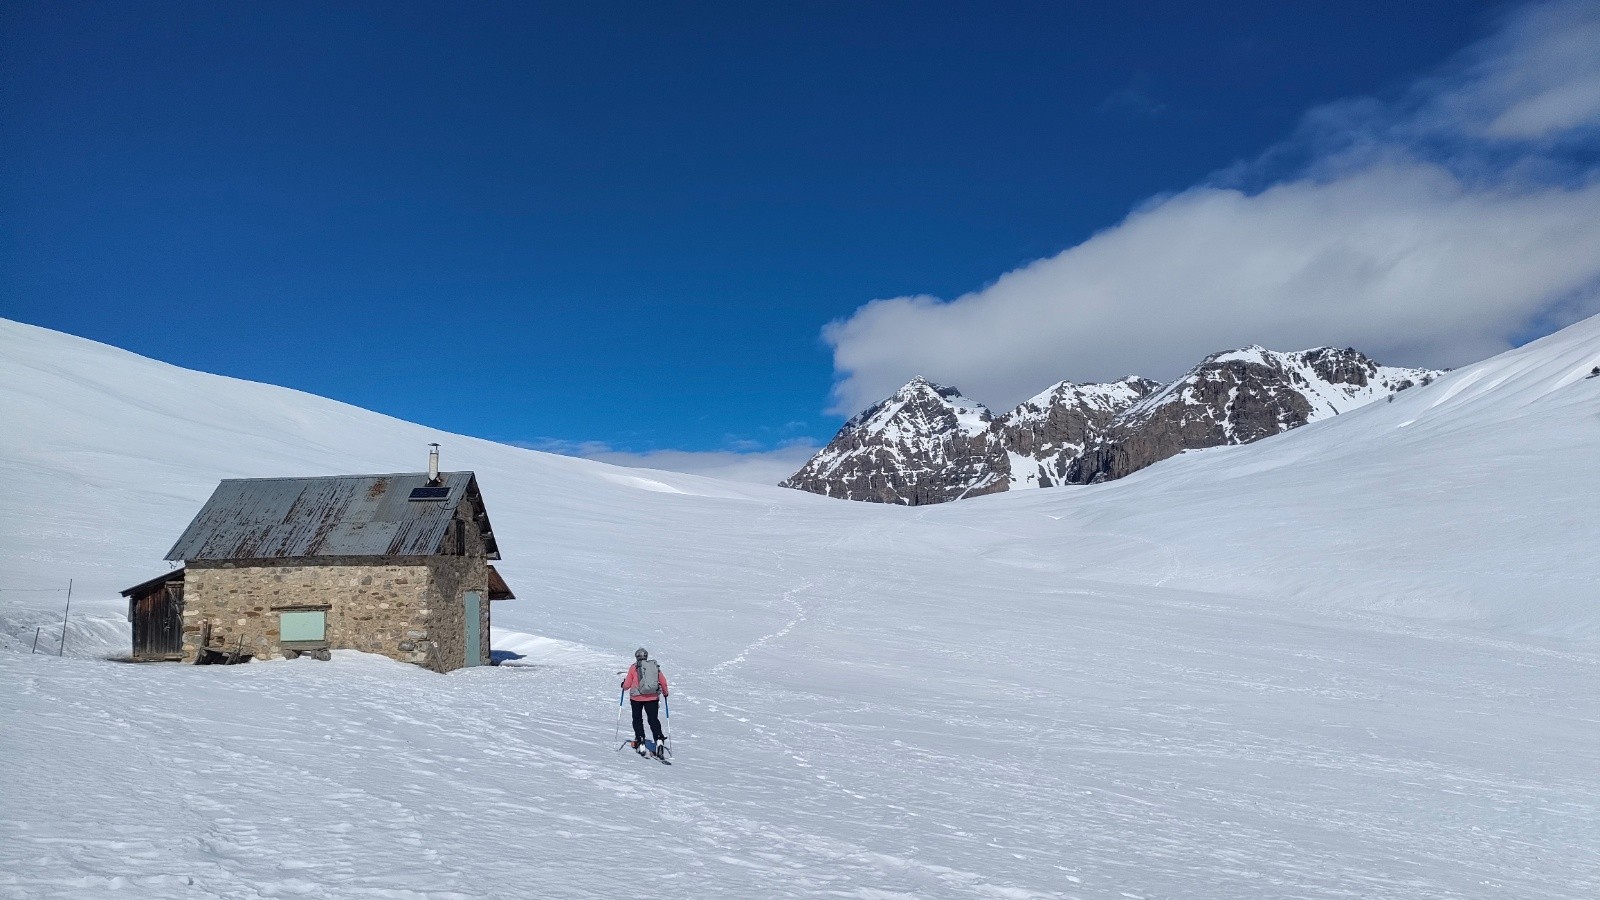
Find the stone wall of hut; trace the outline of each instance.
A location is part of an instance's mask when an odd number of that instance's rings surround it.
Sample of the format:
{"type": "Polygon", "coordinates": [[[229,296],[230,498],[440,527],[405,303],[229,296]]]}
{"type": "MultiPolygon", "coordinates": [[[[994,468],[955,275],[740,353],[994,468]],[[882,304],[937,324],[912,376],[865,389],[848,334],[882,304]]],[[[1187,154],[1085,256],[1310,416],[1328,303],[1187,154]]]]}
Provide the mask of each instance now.
{"type": "MultiPolygon", "coordinates": [[[[326,606],[328,646],[374,653],[442,672],[461,667],[465,662],[463,593],[470,588],[484,592],[480,627],[483,653],[488,654],[487,566],[482,554],[445,557],[379,558],[343,557],[189,562],[185,578],[184,613],[184,659],[192,662],[198,654],[204,623],[209,622],[211,647],[230,650],[237,646],[257,659],[281,658],[277,615],[285,609],[326,606]]],[[[477,530],[467,528],[468,543],[477,530]]]]}
{"type": "Polygon", "coordinates": [[[427,565],[439,596],[453,598],[451,602],[438,602],[430,612],[430,636],[436,643],[436,654],[439,659],[453,661],[447,668],[454,668],[469,664],[466,659],[466,631],[464,595],[467,590],[480,591],[480,631],[479,646],[482,659],[469,663],[474,665],[487,663],[489,654],[489,603],[487,599],[487,566],[482,557],[430,557],[427,565]]]}
{"type": "Polygon", "coordinates": [[[450,530],[442,541],[441,555],[428,557],[426,562],[439,595],[452,601],[438,603],[432,614],[430,633],[436,641],[440,658],[455,661],[449,668],[488,663],[490,652],[490,618],[488,594],[487,544],[475,523],[481,510],[477,499],[469,495],[462,500],[450,530]],[[480,596],[479,648],[482,660],[466,661],[465,616],[464,594],[469,590],[477,590],[480,596]]]}

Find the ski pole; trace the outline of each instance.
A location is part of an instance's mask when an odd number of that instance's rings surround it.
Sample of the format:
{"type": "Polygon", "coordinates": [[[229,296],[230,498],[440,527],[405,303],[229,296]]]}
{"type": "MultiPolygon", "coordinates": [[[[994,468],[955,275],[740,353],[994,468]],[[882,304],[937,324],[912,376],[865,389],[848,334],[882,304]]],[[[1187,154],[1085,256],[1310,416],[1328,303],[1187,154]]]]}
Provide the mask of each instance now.
{"type": "Polygon", "coordinates": [[[619,692],[619,702],[616,720],[616,727],[614,731],[614,740],[620,741],[620,728],[622,717],[622,711],[625,701],[626,692],[619,692]]]}

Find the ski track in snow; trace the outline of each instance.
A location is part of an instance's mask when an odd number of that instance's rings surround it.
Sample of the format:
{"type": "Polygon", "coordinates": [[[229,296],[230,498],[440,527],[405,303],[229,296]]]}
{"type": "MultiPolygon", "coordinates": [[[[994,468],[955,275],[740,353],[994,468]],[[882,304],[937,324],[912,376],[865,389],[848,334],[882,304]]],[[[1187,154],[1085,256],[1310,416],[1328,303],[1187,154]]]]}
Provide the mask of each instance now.
{"type": "Polygon", "coordinates": [[[811,588],[812,584],[808,581],[797,587],[784,591],[780,599],[794,609],[794,616],[778,630],[757,639],[745,647],[735,656],[711,667],[707,674],[717,675],[746,661],[749,655],[771,642],[785,637],[796,627],[805,621],[807,615],[804,607],[794,599],[795,595],[811,588]]]}
{"type": "MultiPolygon", "coordinates": [[[[806,579],[800,585],[783,591],[780,599],[794,611],[794,616],[779,629],[754,640],[733,657],[710,667],[708,675],[718,675],[744,662],[754,652],[770,642],[783,638],[806,619],[807,613],[804,607],[794,599],[795,595],[810,589],[813,583],[806,579]]],[[[769,550],[780,576],[789,577],[781,550],[769,550]]],[[[774,506],[756,523],[758,528],[765,526],[779,514],[781,508],[774,506]]]]}

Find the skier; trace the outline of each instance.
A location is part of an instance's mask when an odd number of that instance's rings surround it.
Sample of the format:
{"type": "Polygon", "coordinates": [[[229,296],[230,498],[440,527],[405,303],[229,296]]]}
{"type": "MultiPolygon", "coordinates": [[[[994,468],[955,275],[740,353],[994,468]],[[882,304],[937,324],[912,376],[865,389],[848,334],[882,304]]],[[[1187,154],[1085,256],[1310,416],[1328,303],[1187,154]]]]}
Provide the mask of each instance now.
{"type": "Polygon", "coordinates": [[[635,653],[635,662],[629,669],[621,687],[628,695],[631,701],[634,740],[631,746],[637,750],[642,743],[655,756],[661,759],[663,752],[663,733],[658,714],[660,698],[669,695],[668,683],[657,662],[649,658],[648,650],[640,647],[635,653]],[[646,742],[642,716],[649,719],[653,742],[646,742]]]}

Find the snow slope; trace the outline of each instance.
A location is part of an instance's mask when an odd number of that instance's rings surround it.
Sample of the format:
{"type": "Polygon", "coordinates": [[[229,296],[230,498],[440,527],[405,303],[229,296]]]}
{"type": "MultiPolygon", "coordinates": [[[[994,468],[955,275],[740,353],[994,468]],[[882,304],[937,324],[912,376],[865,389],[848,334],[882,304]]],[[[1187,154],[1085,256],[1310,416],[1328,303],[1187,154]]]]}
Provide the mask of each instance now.
{"type": "Polygon", "coordinates": [[[0,461],[10,483],[0,502],[0,724],[0,897],[862,897],[1592,897],[1600,893],[1600,579],[1594,462],[1600,454],[1600,318],[1395,397],[1258,444],[1188,453],[1111,484],[1003,494],[914,510],[562,458],[444,434],[304,394],[181,370],[65,335],[0,321],[0,461]],[[161,556],[220,478],[419,469],[432,440],[444,444],[445,468],[477,471],[519,601],[496,605],[496,651],[519,664],[441,676],[360,654],[217,669],[104,662],[121,638],[119,589],[162,571],[161,556]],[[669,769],[614,750],[616,669],[643,643],[673,678],[677,764],[669,769]],[[75,579],[67,658],[27,654],[34,627],[52,620],[65,578],[75,579]]]}

